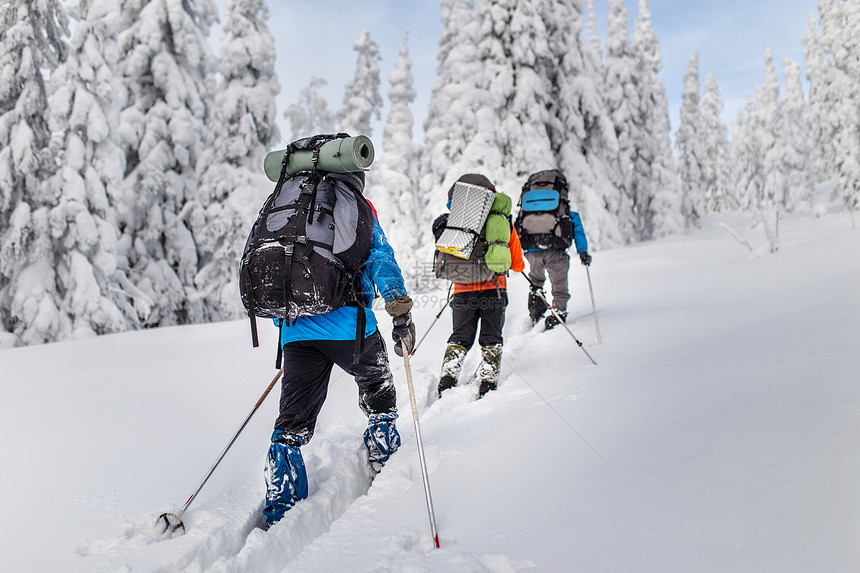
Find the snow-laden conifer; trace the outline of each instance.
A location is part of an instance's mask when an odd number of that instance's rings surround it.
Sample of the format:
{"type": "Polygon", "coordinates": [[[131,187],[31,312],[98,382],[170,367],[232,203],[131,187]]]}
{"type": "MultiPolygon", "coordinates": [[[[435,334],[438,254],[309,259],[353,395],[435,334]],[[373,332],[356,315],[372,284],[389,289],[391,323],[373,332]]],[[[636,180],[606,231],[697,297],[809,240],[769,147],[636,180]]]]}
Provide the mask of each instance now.
{"type": "Polygon", "coordinates": [[[550,2],[539,0],[481,0],[478,5],[482,20],[478,44],[484,71],[498,122],[496,141],[502,156],[502,171],[487,174],[499,190],[515,195],[528,175],[534,171],[555,167],[556,159],[551,148],[548,130],[550,109],[553,104],[551,79],[557,64],[555,56],[550,50],[547,31],[543,16],[550,7],[550,2]]]}
{"type": "Polygon", "coordinates": [[[842,196],[848,208],[853,211],[860,211],[860,36],[860,5],[855,1],[821,0],[818,5],[822,32],[822,44],[825,54],[830,84],[829,117],[825,120],[832,128],[834,152],[834,171],[837,181],[837,190],[842,196]]]}
{"type": "Polygon", "coordinates": [[[636,158],[633,162],[634,175],[637,179],[634,197],[638,212],[637,223],[641,239],[656,238],[677,233],[683,229],[684,223],[681,207],[681,195],[670,140],[670,123],[668,113],[668,101],[664,85],[658,76],[663,64],[659,43],[653,28],[647,0],[640,0],[638,14],[634,28],[633,41],[638,58],[641,73],[639,86],[641,128],[638,134],[636,158]]]}
{"type": "Polygon", "coordinates": [[[199,263],[195,283],[206,320],[224,320],[241,316],[242,308],[237,285],[237,268],[248,232],[258,210],[273,185],[263,173],[263,158],[278,142],[275,98],[280,90],[275,70],[275,41],[266,24],[269,14],[264,0],[227,0],[222,29],[218,62],[220,81],[209,115],[207,145],[198,162],[199,188],[189,201],[190,225],[194,235],[199,263]]]}
{"type": "Polygon", "coordinates": [[[812,205],[812,163],[810,159],[810,134],[809,109],[805,100],[801,79],[800,66],[787,58],[783,63],[785,74],[785,90],[779,104],[780,110],[778,115],[780,124],[777,128],[776,149],[777,147],[776,168],[779,176],[778,189],[781,190],[780,205],[783,210],[790,212],[799,209],[809,209],[812,205]]]}
{"type": "Polygon", "coordinates": [[[732,181],[742,210],[750,210],[759,208],[764,195],[765,171],[762,150],[763,131],[756,103],[752,96],[748,95],[744,110],[740,111],[732,129],[732,154],[733,160],[732,181]]]}
{"type": "Polygon", "coordinates": [[[682,207],[686,223],[693,226],[699,226],[706,212],[705,186],[704,188],[705,158],[703,139],[702,116],[700,106],[698,52],[690,58],[684,80],[684,87],[680,112],[680,123],[675,140],[675,155],[683,200],[682,207]]]}
{"type": "Polygon", "coordinates": [[[120,214],[120,248],[129,259],[129,277],[154,303],[146,324],[150,326],[195,322],[204,319],[203,305],[193,284],[199,269],[197,250],[188,222],[189,204],[195,197],[198,187],[196,167],[206,142],[208,110],[214,90],[214,58],[206,39],[210,26],[218,18],[213,0],[143,0],[123,4],[123,20],[127,26],[119,35],[120,59],[119,71],[124,88],[119,100],[121,105],[120,144],[125,154],[124,208],[120,214]]]}
{"type": "Polygon", "coordinates": [[[383,153],[378,165],[373,167],[367,177],[368,183],[367,196],[375,205],[380,223],[397,256],[397,261],[410,285],[410,290],[429,288],[426,280],[432,271],[421,264],[418,254],[422,245],[432,242],[422,216],[418,196],[418,158],[417,149],[413,142],[413,132],[414,118],[410,107],[416,96],[406,33],[395,67],[389,77],[390,87],[388,94],[390,109],[384,128],[382,144],[383,153]]]}
{"type": "Polygon", "coordinates": [[[640,124],[641,93],[637,87],[640,75],[638,58],[630,41],[628,15],[624,0],[608,0],[608,21],[604,75],[604,98],[616,136],[617,153],[608,155],[607,166],[619,191],[617,204],[608,206],[617,213],[618,224],[624,237],[629,241],[640,240],[642,226],[638,224],[639,214],[644,208],[637,199],[638,177],[635,177],[634,164],[636,159],[640,124]]]}
{"type": "MultiPolygon", "coordinates": [[[[439,42],[437,78],[431,94],[428,111],[424,124],[424,144],[421,161],[420,185],[424,218],[423,228],[428,231],[434,218],[445,210],[448,188],[462,173],[477,172],[492,177],[500,170],[502,158],[496,145],[497,119],[485,76],[480,53],[477,47],[481,25],[481,17],[475,8],[473,0],[441,0],[443,31],[439,42]]],[[[432,245],[427,244],[422,252],[421,260],[430,260],[432,245]]]]}
{"type": "Polygon", "coordinates": [[[831,72],[826,63],[826,55],[823,49],[814,16],[810,15],[806,28],[806,34],[804,42],[804,50],[806,77],[809,83],[808,98],[811,146],[811,159],[814,176],[818,182],[826,181],[833,177],[835,165],[835,154],[833,132],[835,128],[831,120],[832,99],[831,86],[831,72]]]}
{"type": "Polygon", "coordinates": [[[18,344],[33,344],[55,339],[58,332],[69,329],[68,321],[63,321],[53,280],[51,233],[48,209],[54,198],[46,195],[43,183],[58,167],[59,163],[49,150],[50,134],[46,114],[49,94],[45,79],[67,57],[68,16],[58,0],[10,0],[0,4],[0,347],[18,344]]]}
{"type": "Polygon", "coordinates": [[[378,45],[372,38],[368,30],[363,30],[352,47],[357,54],[356,64],[353,76],[346,86],[343,101],[343,105],[337,114],[341,131],[353,136],[360,135],[372,136],[372,120],[380,118],[383,101],[379,91],[380,83],[380,75],[379,64],[380,57],[378,45]]]}
{"type": "Polygon", "coordinates": [[[547,68],[551,86],[550,92],[551,104],[548,126],[551,148],[559,167],[564,171],[571,185],[572,208],[580,213],[591,244],[595,247],[624,243],[629,239],[620,227],[618,213],[623,202],[623,194],[606,163],[619,152],[613,124],[603,96],[603,63],[596,28],[591,29],[591,42],[587,41],[583,28],[585,20],[580,3],[572,0],[552,0],[543,9],[550,53],[547,68]]]}
{"type": "Polygon", "coordinates": [[[299,99],[288,107],[284,112],[283,116],[289,120],[291,132],[289,141],[294,141],[301,138],[317,134],[332,133],[334,129],[334,121],[332,113],[328,110],[328,100],[319,92],[327,83],[325,79],[312,75],[308,85],[299,92],[299,99]]]}
{"type": "MultiPolygon", "coordinates": [[[[587,14],[587,35],[591,51],[594,55],[598,56],[598,59],[602,61],[603,53],[603,49],[600,43],[596,13],[593,0],[586,0],[587,14]]],[[[602,68],[602,65],[598,67],[602,68]]]]}
{"type": "Polygon", "coordinates": [[[719,86],[713,73],[708,73],[705,78],[701,101],[702,137],[704,160],[703,184],[706,198],[706,210],[711,211],[720,211],[737,208],[738,204],[730,184],[730,146],[727,127],[722,118],[724,103],[719,91],[719,86]]]}
{"type": "Polygon", "coordinates": [[[47,182],[52,237],[54,280],[60,308],[68,318],[73,332],[56,332],[58,338],[123,331],[140,325],[148,316],[152,301],[132,285],[127,276],[128,260],[118,248],[118,230],[125,157],[117,142],[119,125],[119,105],[116,97],[122,90],[116,70],[119,57],[117,36],[122,24],[120,7],[112,2],[82,1],[74,8],[72,14],[77,20],[68,58],[54,73],[49,119],[55,140],[52,146],[60,165],[58,172],[47,182]]]}
{"type": "Polygon", "coordinates": [[[782,197],[784,193],[783,179],[780,171],[781,163],[779,145],[779,131],[782,123],[781,112],[779,105],[780,93],[780,88],[775,69],[772,49],[768,46],[765,51],[765,74],[763,83],[755,87],[755,94],[757,121],[753,124],[758,126],[761,160],[763,164],[764,185],[761,196],[755,198],[752,204],[756,207],[769,208],[782,204],[782,197]]]}

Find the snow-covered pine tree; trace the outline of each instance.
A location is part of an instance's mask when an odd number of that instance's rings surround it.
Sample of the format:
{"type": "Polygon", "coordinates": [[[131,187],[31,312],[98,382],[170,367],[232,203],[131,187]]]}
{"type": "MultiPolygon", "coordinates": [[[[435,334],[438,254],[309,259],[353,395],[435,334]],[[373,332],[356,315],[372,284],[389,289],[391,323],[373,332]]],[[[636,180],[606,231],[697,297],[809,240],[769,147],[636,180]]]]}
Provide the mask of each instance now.
{"type": "Polygon", "coordinates": [[[221,35],[218,65],[220,81],[209,115],[208,142],[197,163],[200,185],[188,204],[190,226],[196,243],[199,268],[195,281],[206,321],[237,318],[243,314],[237,283],[237,269],[247,235],[259,208],[272,186],[263,171],[263,159],[280,138],[276,123],[276,98],[280,88],[274,67],[276,58],[274,39],[266,24],[269,14],[265,0],[227,0],[221,35]]]}
{"type": "Polygon", "coordinates": [[[502,156],[502,172],[485,173],[495,184],[498,190],[515,196],[527,176],[534,171],[555,167],[557,160],[551,149],[548,130],[550,109],[553,104],[551,79],[555,74],[556,58],[550,51],[547,31],[542,15],[548,12],[549,0],[525,0],[481,0],[478,5],[483,21],[478,42],[485,74],[499,123],[496,141],[502,156]]]}
{"type": "Polygon", "coordinates": [[[607,162],[612,179],[618,187],[621,197],[617,206],[611,204],[608,209],[617,209],[616,215],[620,229],[628,242],[642,239],[642,226],[639,221],[644,217],[648,207],[639,197],[639,178],[635,176],[633,167],[637,157],[639,133],[641,126],[640,112],[642,95],[638,88],[640,72],[638,58],[630,41],[628,15],[624,0],[607,0],[609,10],[604,69],[604,99],[615,131],[618,150],[615,155],[610,155],[607,162]]]}
{"type": "Polygon", "coordinates": [[[809,96],[808,101],[811,132],[811,159],[814,176],[817,182],[823,182],[833,178],[835,166],[835,155],[833,131],[835,127],[831,120],[832,99],[830,71],[826,64],[826,56],[823,49],[814,16],[810,15],[806,28],[806,35],[804,43],[804,53],[806,68],[806,77],[809,83],[809,96]]]}
{"type": "Polygon", "coordinates": [[[45,195],[50,211],[52,254],[51,269],[55,270],[52,288],[59,298],[58,304],[71,328],[71,332],[55,332],[56,339],[123,331],[137,326],[148,317],[151,301],[133,286],[127,277],[128,261],[118,253],[117,238],[118,208],[122,198],[122,185],[125,157],[117,143],[119,123],[117,96],[121,89],[116,72],[118,58],[117,37],[121,24],[120,7],[114,3],[81,1],[69,12],[77,20],[68,58],[54,73],[49,115],[50,128],[54,134],[53,153],[60,163],[59,171],[47,182],[45,195]]]}
{"type": "Polygon", "coordinates": [[[721,118],[724,108],[724,103],[720,94],[718,84],[713,73],[707,73],[705,80],[701,103],[702,135],[704,162],[703,184],[706,198],[706,210],[715,212],[738,208],[738,203],[730,184],[730,146],[727,127],[721,118]]]}
{"type": "Polygon", "coordinates": [[[657,238],[680,232],[685,227],[681,207],[681,195],[670,140],[670,125],[665,87],[658,76],[663,64],[658,40],[653,28],[647,0],[639,0],[639,9],[634,29],[633,42],[641,72],[638,86],[640,107],[637,112],[641,123],[637,135],[635,156],[633,162],[634,179],[636,177],[634,200],[637,206],[639,236],[644,239],[657,238]]]}
{"type": "Polygon", "coordinates": [[[68,50],[68,16],[59,0],[28,1],[12,0],[0,3],[0,93],[0,347],[38,343],[53,340],[58,332],[70,326],[62,321],[57,294],[54,290],[48,205],[52,198],[44,196],[43,182],[57,169],[57,161],[49,152],[50,133],[45,113],[49,95],[44,78],[65,60],[68,50]]]}
{"type": "Polygon", "coordinates": [[[379,64],[380,57],[378,45],[371,37],[369,31],[363,30],[352,47],[357,54],[356,66],[353,77],[346,86],[342,107],[337,113],[341,132],[345,132],[352,136],[361,135],[372,136],[371,120],[380,118],[383,101],[379,91],[380,83],[380,75],[379,64]]]}
{"type": "Polygon", "coordinates": [[[412,290],[428,290],[427,275],[432,276],[432,270],[421,265],[416,253],[421,245],[433,241],[425,236],[429,230],[425,228],[417,194],[418,156],[413,140],[414,118],[410,107],[417,96],[412,75],[407,32],[393,71],[389,76],[390,88],[388,93],[390,109],[383,133],[383,153],[378,166],[369,172],[367,196],[376,207],[380,223],[397,255],[397,260],[412,290]]]}
{"type": "Polygon", "coordinates": [[[198,271],[197,249],[187,222],[189,201],[197,194],[197,162],[205,147],[208,112],[214,90],[215,59],[205,37],[218,15],[213,0],[142,0],[123,4],[123,21],[127,26],[119,35],[120,57],[119,71],[124,89],[119,100],[121,105],[120,142],[125,154],[124,208],[120,214],[121,235],[120,248],[129,259],[129,277],[154,303],[145,326],[157,326],[202,321],[205,317],[193,283],[198,271]]]}
{"type": "Polygon", "coordinates": [[[571,206],[581,214],[592,247],[606,246],[625,243],[630,238],[619,228],[618,215],[626,198],[613,180],[607,166],[608,158],[617,154],[618,148],[615,131],[603,98],[603,62],[592,11],[591,42],[587,41],[583,29],[584,19],[579,0],[552,0],[542,10],[551,57],[547,66],[551,87],[551,104],[548,126],[551,147],[559,167],[564,171],[571,185],[571,206]]]}
{"type": "Polygon", "coordinates": [[[762,130],[756,103],[751,96],[747,94],[747,102],[743,111],[739,111],[738,116],[732,131],[732,154],[733,160],[732,185],[736,191],[741,210],[752,210],[758,208],[764,195],[765,174],[762,149],[762,130]]]}
{"type": "Polygon", "coordinates": [[[790,213],[798,209],[807,210],[812,207],[812,186],[809,138],[810,134],[809,109],[805,101],[799,64],[786,58],[783,63],[785,74],[785,91],[779,103],[780,108],[777,144],[778,152],[777,160],[779,163],[777,169],[782,179],[780,185],[782,191],[781,208],[790,213]]]}
{"type": "MultiPolygon", "coordinates": [[[[495,141],[497,129],[497,120],[477,46],[482,21],[472,0],[441,0],[443,30],[439,43],[437,77],[430,98],[428,113],[424,123],[424,147],[421,159],[420,182],[424,231],[429,233],[432,221],[445,209],[448,189],[460,175],[471,172],[482,173],[491,177],[500,171],[502,158],[495,141]]],[[[427,240],[418,254],[420,261],[432,261],[433,244],[427,240]]]]}
{"type": "Polygon", "coordinates": [[[334,119],[328,108],[328,102],[319,90],[328,84],[324,78],[312,76],[307,87],[300,91],[298,101],[288,106],[283,115],[290,123],[291,132],[290,141],[317,134],[331,133],[334,129],[334,119]]]}
{"type": "Polygon", "coordinates": [[[782,204],[782,198],[784,191],[781,156],[779,140],[779,130],[782,123],[779,106],[780,88],[776,73],[772,50],[769,46],[765,49],[765,75],[763,84],[755,87],[755,92],[757,123],[760,130],[759,137],[761,160],[763,165],[764,185],[761,196],[756,198],[753,207],[768,209],[782,204]]]}
{"type": "Polygon", "coordinates": [[[591,53],[597,56],[597,60],[601,64],[594,69],[602,69],[603,51],[600,41],[597,23],[596,13],[593,0],[586,0],[587,12],[587,32],[589,44],[591,47],[591,53]]]}
{"type": "Polygon", "coordinates": [[[849,0],[820,0],[818,4],[822,34],[821,41],[826,57],[825,64],[830,84],[829,118],[825,121],[832,127],[834,160],[834,173],[837,179],[837,188],[849,210],[860,211],[860,36],[860,2],[849,0]]]}
{"type": "Polygon", "coordinates": [[[690,58],[684,80],[684,87],[680,112],[680,123],[675,140],[675,155],[683,199],[682,208],[686,224],[692,226],[700,226],[707,210],[704,185],[705,159],[702,120],[699,93],[700,89],[699,78],[698,52],[690,58]]]}

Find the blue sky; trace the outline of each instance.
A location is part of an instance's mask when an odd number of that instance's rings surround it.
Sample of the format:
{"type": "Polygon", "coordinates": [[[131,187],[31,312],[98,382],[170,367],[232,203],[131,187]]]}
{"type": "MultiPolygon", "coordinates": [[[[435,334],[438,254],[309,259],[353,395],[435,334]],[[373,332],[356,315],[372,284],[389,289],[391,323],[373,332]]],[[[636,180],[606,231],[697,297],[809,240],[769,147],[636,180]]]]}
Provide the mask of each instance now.
{"type": "MultiPolygon", "coordinates": [[[[345,84],[352,76],[356,58],[351,46],[362,30],[367,29],[380,47],[381,56],[382,93],[387,103],[388,79],[407,31],[418,99],[413,105],[416,141],[423,137],[422,122],[426,114],[431,90],[436,78],[436,56],[441,26],[438,0],[325,0],[268,0],[271,16],[268,25],[275,36],[281,93],[278,99],[279,118],[285,137],[289,137],[288,125],[282,117],[283,109],[297,100],[299,91],[307,86],[312,75],[327,79],[326,94],[331,110],[340,107],[345,84]]],[[[804,65],[802,44],[807,20],[813,14],[817,17],[816,0],[650,0],[649,6],[664,60],[661,76],[669,96],[672,131],[677,130],[684,73],[691,55],[698,51],[701,83],[709,71],[714,73],[726,105],[724,118],[730,126],[756,85],[763,82],[765,47],[773,48],[778,75],[782,80],[782,62],[786,57],[804,65]]],[[[594,0],[602,42],[605,38],[607,8],[605,0],[594,0]]],[[[638,9],[638,0],[626,0],[632,28],[638,9]]],[[[377,122],[372,135],[375,140],[381,139],[382,122],[377,122]]],[[[224,0],[217,0],[222,13],[224,0]]]]}

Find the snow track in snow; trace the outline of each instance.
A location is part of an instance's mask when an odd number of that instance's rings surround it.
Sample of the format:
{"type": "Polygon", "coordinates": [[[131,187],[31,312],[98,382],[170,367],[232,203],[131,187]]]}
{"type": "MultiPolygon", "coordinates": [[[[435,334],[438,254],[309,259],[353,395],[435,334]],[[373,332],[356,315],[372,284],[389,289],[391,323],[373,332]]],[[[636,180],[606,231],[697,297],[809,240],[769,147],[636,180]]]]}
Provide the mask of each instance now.
{"type": "Polygon", "coordinates": [[[360,442],[356,444],[355,432],[351,432],[319,437],[303,449],[311,487],[308,498],[300,502],[267,532],[257,529],[250,531],[241,550],[222,555],[219,559],[207,565],[209,571],[222,573],[268,570],[275,566],[289,563],[308,545],[326,532],[356,499],[366,494],[371,484],[371,473],[368,465],[366,450],[360,442]]]}
{"type": "MultiPolygon", "coordinates": [[[[258,480],[197,507],[192,506],[183,518],[188,530],[185,535],[170,538],[158,534],[154,527],[155,517],[144,516],[128,527],[123,538],[90,540],[87,545],[79,547],[78,552],[88,567],[100,570],[141,570],[162,572],[193,571],[241,572],[272,569],[290,561],[319,536],[325,533],[356,499],[366,494],[371,484],[371,475],[365,447],[353,428],[341,426],[327,435],[318,436],[303,449],[310,485],[309,497],[296,505],[281,521],[266,532],[256,527],[261,523],[262,501],[265,493],[261,464],[258,480]],[[138,567],[128,569],[128,561],[134,562],[138,567]],[[136,554],[138,558],[129,560],[129,554],[136,554]]],[[[164,507],[161,511],[175,509],[164,507]]]]}

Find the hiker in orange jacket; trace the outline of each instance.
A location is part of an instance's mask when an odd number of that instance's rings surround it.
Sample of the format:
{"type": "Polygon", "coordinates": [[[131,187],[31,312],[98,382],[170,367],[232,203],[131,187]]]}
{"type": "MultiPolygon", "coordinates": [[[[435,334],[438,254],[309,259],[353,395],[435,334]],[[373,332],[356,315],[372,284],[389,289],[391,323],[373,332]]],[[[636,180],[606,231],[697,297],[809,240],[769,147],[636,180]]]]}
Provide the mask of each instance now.
{"type": "MultiPolygon", "coordinates": [[[[491,279],[472,282],[454,282],[454,293],[451,300],[453,331],[448,340],[444,355],[438,391],[441,398],[442,392],[456,385],[465,356],[474,343],[477,334],[482,356],[482,361],[478,371],[479,385],[479,398],[498,386],[502,355],[503,340],[502,333],[508,301],[505,274],[496,274],[491,279]]],[[[522,248],[516,231],[512,227],[508,244],[511,255],[511,271],[522,272],[525,267],[522,248]]],[[[458,179],[459,182],[476,185],[495,191],[495,187],[484,175],[466,174],[458,179]]],[[[435,221],[433,226],[437,239],[444,228],[448,215],[444,214],[435,221]]],[[[474,264],[486,266],[481,257],[476,257],[474,264]]],[[[474,274],[485,274],[489,270],[485,268],[474,274]]],[[[449,190],[449,201],[454,189],[449,190]]]]}

